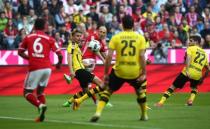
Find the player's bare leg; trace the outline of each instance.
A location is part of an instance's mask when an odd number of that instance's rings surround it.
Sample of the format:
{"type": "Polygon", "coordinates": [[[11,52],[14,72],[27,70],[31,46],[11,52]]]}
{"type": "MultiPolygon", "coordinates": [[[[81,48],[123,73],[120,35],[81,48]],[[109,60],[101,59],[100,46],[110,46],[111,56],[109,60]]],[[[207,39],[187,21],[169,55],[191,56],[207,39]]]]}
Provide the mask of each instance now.
{"type": "MultiPolygon", "coordinates": [[[[96,95],[93,94],[91,97],[94,102],[94,104],[97,104],[97,99],[96,95]]],[[[88,89],[91,89],[92,85],[91,83],[89,84],[88,85],[88,89]]]]}

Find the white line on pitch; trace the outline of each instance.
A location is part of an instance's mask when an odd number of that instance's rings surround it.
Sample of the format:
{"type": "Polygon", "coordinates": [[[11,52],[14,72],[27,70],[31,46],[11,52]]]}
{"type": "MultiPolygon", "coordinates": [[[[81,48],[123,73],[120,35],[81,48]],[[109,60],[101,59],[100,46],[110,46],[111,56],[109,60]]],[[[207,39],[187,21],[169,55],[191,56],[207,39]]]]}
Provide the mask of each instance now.
{"type": "MultiPolygon", "coordinates": [[[[120,125],[107,124],[95,123],[84,122],[74,121],[68,121],[58,120],[54,120],[50,119],[52,120],[46,120],[46,122],[55,123],[62,123],[69,124],[84,125],[96,126],[107,127],[118,128],[122,128],[137,129],[161,129],[159,128],[148,127],[136,126],[120,125]]],[[[0,119],[4,119],[17,120],[32,121],[34,121],[34,119],[26,118],[16,117],[0,116],[0,119]]]]}

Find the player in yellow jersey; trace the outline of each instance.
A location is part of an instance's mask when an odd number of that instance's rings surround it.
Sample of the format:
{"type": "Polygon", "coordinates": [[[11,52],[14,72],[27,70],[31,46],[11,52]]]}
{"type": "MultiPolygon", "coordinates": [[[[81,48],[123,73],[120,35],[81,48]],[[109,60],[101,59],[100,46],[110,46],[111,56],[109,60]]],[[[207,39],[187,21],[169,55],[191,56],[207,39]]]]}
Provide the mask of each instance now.
{"type": "Polygon", "coordinates": [[[92,89],[97,93],[101,91],[101,89],[100,87],[104,86],[103,85],[102,81],[96,76],[85,69],[85,68],[82,61],[82,53],[80,49],[81,45],[81,40],[82,32],[76,29],[77,30],[73,30],[72,35],[72,40],[69,44],[67,48],[67,53],[68,53],[67,57],[68,65],[70,71],[70,75],[72,79],[75,78],[78,80],[82,89],[83,90],[77,93],[67,101],[69,102],[67,103],[71,104],[75,98],[78,98],[84,95],[88,90],[88,85],[89,83],[93,83],[97,85],[97,87],[92,89]]]}
{"type": "MultiPolygon", "coordinates": [[[[147,82],[146,81],[146,71],[145,67],[146,63],[144,55],[145,51],[145,41],[144,37],[134,32],[133,29],[134,22],[131,16],[127,15],[122,19],[122,20],[124,31],[121,32],[112,37],[112,38],[109,43],[108,55],[107,56],[105,62],[105,66],[104,83],[106,87],[107,88],[103,91],[101,93],[100,99],[97,106],[96,112],[92,118],[91,117],[91,122],[95,122],[98,121],[105,106],[107,102],[108,102],[111,95],[113,93],[122,87],[122,85],[126,82],[128,83],[135,89],[137,97],[137,101],[141,110],[141,115],[140,120],[148,120],[148,118],[146,106],[146,93],[142,91],[142,86],[145,86],[147,82]],[[116,62],[112,69],[110,75],[109,73],[109,69],[114,51],[116,51],[116,62]]],[[[79,99],[75,99],[74,105],[77,107],[81,102],[81,101],[80,97],[79,99]]]]}
{"type": "Polygon", "coordinates": [[[198,85],[202,83],[205,77],[207,77],[208,73],[210,70],[210,69],[207,57],[208,57],[204,50],[199,46],[201,42],[201,37],[197,35],[191,35],[189,41],[189,45],[186,52],[186,65],[183,69],[181,73],[177,76],[173,83],[167,90],[163,95],[161,99],[158,103],[154,104],[158,107],[159,107],[163,106],[164,102],[171,96],[175,89],[179,88],[183,88],[186,82],[190,81],[191,93],[187,103],[188,106],[192,106],[194,100],[197,93],[197,89],[198,85]],[[202,75],[202,72],[205,67],[206,69],[205,73],[206,74],[202,75]]]}

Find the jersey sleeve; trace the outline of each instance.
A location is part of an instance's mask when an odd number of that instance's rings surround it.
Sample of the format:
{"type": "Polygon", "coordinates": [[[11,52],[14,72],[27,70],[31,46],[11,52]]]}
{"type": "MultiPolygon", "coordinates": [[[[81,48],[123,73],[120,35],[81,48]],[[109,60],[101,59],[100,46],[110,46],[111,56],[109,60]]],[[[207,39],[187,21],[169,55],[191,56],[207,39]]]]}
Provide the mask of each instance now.
{"type": "Polygon", "coordinates": [[[206,54],[205,53],[206,57],[206,61],[205,66],[208,66],[209,64],[209,56],[206,54]]]}
{"type": "Polygon", "coordinates": [[[50,39],[50,43],[51,45],[52,51],[57,52],[61,51],[61,50],[57,42],[52,38],[50,39]]]}
{"type": "Polygon", "coordinates": [[[69,42],[67,49],[67,52],[71,54],[73,54],[74,48],[72,44],[72,42],[69,42]]]}
{"type": "Polygon", "coordinates": [[[110,41],[109,44],[109,48],[115,50],[116,48],[116,40],[117,42],[116,36],[113,36],[110,41]]]}
{"type": "Polygon", "coordinates": [[[186,49],[188,50],[186,51],[187,55],[188,57],[188,55],[192,55],[192,52],[190,47],[186,49]]]}

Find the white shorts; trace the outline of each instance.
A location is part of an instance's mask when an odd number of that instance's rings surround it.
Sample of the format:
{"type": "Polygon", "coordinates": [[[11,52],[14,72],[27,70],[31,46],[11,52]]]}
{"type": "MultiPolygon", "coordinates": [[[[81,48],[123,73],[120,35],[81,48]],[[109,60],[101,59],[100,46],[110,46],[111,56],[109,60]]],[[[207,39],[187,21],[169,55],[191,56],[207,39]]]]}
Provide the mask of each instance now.
{"type": "Polygon", "coordinates": [[[49,68],[44,68],[46,69],[42,69],[29,72],[26,77],[24,84],[24,88],[27,89],[33,90],[37,88],[37,86],[44,87],[46,87],[48,83],[51,73],[52,70],[49,68]]]}
{"type": "Polygon", "coordinates": [[[83,59],[83,63],[85,67],[85,69],[89,71],[90,72],[91,72],[95,69],[96,61],[95,59],[91,58],[86,58],[88,59],[83,59]]]}

